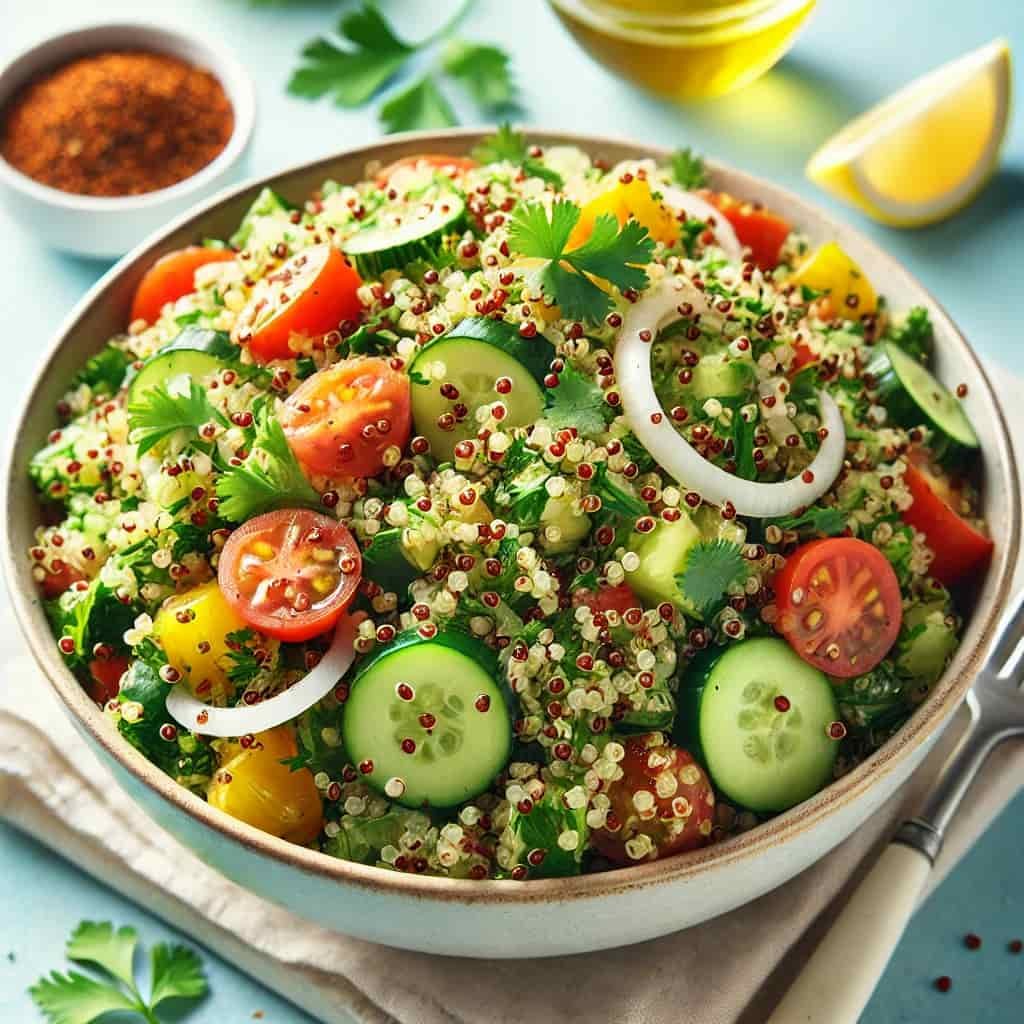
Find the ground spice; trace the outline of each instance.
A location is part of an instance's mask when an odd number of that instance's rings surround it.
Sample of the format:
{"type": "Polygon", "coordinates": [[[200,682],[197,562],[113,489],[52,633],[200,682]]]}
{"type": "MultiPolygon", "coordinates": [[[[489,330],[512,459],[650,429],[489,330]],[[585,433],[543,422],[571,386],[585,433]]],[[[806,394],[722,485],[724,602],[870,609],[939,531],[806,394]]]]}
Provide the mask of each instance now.
{"type": "Polygon", "coordinates": [[[11,165],[39,182],[67,192],[96,196],[122,196],[146,193],[173,185],[199,171],[223,150],[234,129],[234,110],[216,76],[172,56],[146,52],[106,52],[79,58],[30,83],[15,96],[0,120],[0,153],[11,165]]]}

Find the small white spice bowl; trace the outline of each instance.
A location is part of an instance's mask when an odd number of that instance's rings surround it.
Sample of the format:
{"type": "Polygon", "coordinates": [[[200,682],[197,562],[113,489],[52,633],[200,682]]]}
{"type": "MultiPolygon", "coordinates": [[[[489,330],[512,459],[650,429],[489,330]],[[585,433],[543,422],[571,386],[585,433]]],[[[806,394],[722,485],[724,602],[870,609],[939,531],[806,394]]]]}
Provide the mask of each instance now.
{"type": "Polygon", "coordinates": [[[114,50],[151,52],[177,57],[212,73],[221,84],[234,111],[233,133],[224,149],[209,163],[193,175],[169,187],[140,195],[120,197],[87,196],[58,190],[29,178],[0,157],[0,201],[29,232],[55,248],[95,258],[116,258],[206,196],[238,177],[251,140],[255,117],[255,95],[251,79],[239,60],[228,50],[215,43],[165,27],[134,23],[114,23],[79,28],[47,39],[27,49],[0,70],[0,111],[4,110],[15,94],[32,80],[78,57],[114,50]]]}

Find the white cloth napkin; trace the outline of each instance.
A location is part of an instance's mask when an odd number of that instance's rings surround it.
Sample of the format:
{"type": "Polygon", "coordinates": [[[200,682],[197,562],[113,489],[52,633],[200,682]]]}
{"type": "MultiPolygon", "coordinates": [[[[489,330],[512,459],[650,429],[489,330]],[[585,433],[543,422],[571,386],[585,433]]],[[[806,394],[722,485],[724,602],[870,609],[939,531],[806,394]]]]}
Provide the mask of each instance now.
{"type": "MultiPolygon", "coordinates": [[[[920,770],[877,816],[827,857],[784,886],[746,906],[696,928],[632,947],[555,960],[478,961],[394,950],[331,933],[253,895],[213,871],[156,826],[131,803],[75,731],[22,644],[5,596],[0,609],[0,659],[8,667],[0,694],[0,816],[68,858],[101,881],[116,876],[119,891],[187,933],[319,1019],[334,1024],[506,1024],[603,1020],[626,1024],[760,1024],[793,977],[872,850],[917,801],[963,728],[962,711],[920,770]]],[[[936,885],[1015,793],[1024,777],[1024,744],[1006,744],[993,755],[954,822],[932,880],[936,885]]],[[[1003,371],[998,381],[1015,436],[1024,432],[1024,409],[1009,397],[1021,393],[1022,381],[1003,371]]]]}

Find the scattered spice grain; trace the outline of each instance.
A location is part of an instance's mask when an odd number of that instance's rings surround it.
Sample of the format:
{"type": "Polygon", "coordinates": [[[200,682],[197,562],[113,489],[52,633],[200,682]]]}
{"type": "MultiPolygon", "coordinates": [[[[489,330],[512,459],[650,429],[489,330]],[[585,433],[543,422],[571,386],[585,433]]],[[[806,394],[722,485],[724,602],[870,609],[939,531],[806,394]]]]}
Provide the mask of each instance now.
{"type": "Polygon", "coordinates": [[[234,128],[234,109],[215,75],[170,55],[140,52],[102,52],[78,58],[31,82],[17,93],[0,118],[0,154],[16,169],[43,184],[74,194],[111,197],[141,194],[164,188],[190,177],[213,160],[225,148],[234,128]]]}

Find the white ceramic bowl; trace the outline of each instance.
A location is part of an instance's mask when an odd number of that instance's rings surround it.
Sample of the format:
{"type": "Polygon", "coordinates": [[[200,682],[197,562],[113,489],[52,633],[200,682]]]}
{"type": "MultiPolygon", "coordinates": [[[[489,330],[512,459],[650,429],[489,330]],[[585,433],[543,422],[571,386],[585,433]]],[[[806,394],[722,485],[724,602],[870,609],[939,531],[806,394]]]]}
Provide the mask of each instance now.
{"type": "MultiPolygon", "coordinates": [[[[368,161],[388,162],[416,152],[467,154],[485,133],[475,129],[401,136],[290,169],[226,192],[171,224],[120,262],[82,299],[56,334],[9,437],[4,504],[6,538],[0,555],[15,609],[31,648],[75,724],[134,801],[202,859],[242,885],[320,924],[372,941],[429,952],[477,957],[530,957],[584,952],[652,938],[705,921],[766,893],[811,865],[863,824],[908,779],[948,723],[989,648],[1018,556],[1021,504],[1016,469],[1004,419],[982,366],[943,308],[903,267],[858,233],[769,182],[709,161],[712,186],[763,202],[808,234],[813,244],[835,239],[851,254],[897,309],[925,305],[936,328],[936,374],[948,385],[967,384],[966,408],[980,437],[984,510],[995,540],[995,555],[967,618],[962,642],[946,672],[904,727],[861,765],[810,799],[750,831],[696,851],[633,867],[577,877],[530,881],[469,881],[405,874],[341,860],[283,841],[224,814],[176,783],[129,745],[112,727],[62,661],[45,615],[27,553],[41,511],[26,466],[53,426],[53,408],[75,371],[127,322],[132,293],[144,270],[159,256],[203,236],[226,237],[262,186],[299,201],[329,177],[346,183],[361,179],[368,161]]],[[[648,155],[667,161],[669,151],[622,140],[527,129],[528,136],[542,145],[575,144],[611,162],[648,155]]]]}
{"type": "Polygon", "coordinates": [[[255,99],[251,78],[231,51],[210,40],[195,38],[173,29],[146,24],[120,23],[85,27],[54,36],[25,50],[0,71],[0,111],[17,91],[34,78],[82,55],[116,49],[152,51],[177,57],[210,71],[218,78],[234,110],[234,130],[225,148],[215,159],[192,176],[169,187],[138,196],[118,197],[83,196],[58,190],[33,180],[0,158],[0,198],[12,215],[32,234],[53,247],[91,257],[117,258],[207,195],[236,178],[250,142],[255,118],[255,99]]]}

